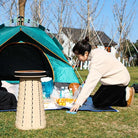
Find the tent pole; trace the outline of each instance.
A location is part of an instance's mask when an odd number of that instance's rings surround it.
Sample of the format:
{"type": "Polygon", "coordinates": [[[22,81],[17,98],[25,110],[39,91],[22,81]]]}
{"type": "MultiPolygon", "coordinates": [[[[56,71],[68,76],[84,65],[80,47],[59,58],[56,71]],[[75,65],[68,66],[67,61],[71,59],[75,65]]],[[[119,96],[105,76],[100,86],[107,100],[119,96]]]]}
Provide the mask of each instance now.
{"type": "Polygon", "coordinates": [[[84,82],[80,74],[76,68],[75,66],[74,68],[78,75],[81,81],[81,83],[85,83],[84,82]]]}

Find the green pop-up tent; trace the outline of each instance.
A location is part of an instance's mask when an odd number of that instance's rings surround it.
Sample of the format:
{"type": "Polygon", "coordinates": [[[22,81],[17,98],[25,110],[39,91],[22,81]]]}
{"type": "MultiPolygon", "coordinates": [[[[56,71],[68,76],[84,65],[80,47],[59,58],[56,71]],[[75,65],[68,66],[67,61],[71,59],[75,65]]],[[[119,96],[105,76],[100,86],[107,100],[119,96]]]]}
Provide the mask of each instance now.
{"type": "Polygon", "coordinates": [[[60,48],[55,41],[48,35],[45,33],[44,28],[38,27],[18,26],[10,27],[4,25],[4,24],[0,26],[0,79],[3,80],[16,80],[18,79],[14,77],[14,71],[19,70],[46,70],[47,76],[48,76],[52,77],[54,82],[67,83],[75,83],[73,82],[79,83],[79,81],[73,69],[69,64],[67,59],[65,57],[61,50],[61,46],[60,48]]]}

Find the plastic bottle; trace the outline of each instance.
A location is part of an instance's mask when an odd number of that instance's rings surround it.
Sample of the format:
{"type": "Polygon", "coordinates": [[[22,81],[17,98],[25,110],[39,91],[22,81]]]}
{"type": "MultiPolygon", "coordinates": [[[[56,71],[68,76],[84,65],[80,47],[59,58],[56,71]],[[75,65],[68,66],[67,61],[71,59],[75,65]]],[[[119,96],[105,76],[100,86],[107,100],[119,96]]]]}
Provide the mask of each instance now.
{"type": "Polygon", "coordinates": [[[52,94],[49,96],[52,97],[59,98],[59,95],[58,90],[56,86],[54,86],[52,94]]]}
{"type": "Polygon", "coordinates": [[[66,98],[70,98],[70,95],[68,87],[67,86],[65,87],[64,96],[66,98]]]}
{"type": "Polygon", "coordinates": [[[64,87],[62,86],[60,90],[60,98],[64,98],[64,87]]]}
{"type": "Polygon", "coordinates": [[[73,93],[72,88],[69,89],[70,97],[72,98],[73,97],[73,93]]]}

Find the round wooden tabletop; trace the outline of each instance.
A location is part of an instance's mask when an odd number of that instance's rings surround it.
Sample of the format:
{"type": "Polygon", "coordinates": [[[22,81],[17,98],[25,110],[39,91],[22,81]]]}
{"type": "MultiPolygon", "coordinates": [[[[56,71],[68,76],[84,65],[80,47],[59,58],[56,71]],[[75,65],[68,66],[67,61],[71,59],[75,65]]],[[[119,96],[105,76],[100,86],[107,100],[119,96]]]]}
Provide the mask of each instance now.
{"type": "Polygon", "coordinates": [[[45,77],[46,75],[46,71],[42,70],[21,70],[13,72],[15,73],[15,77],[45,77]]]}

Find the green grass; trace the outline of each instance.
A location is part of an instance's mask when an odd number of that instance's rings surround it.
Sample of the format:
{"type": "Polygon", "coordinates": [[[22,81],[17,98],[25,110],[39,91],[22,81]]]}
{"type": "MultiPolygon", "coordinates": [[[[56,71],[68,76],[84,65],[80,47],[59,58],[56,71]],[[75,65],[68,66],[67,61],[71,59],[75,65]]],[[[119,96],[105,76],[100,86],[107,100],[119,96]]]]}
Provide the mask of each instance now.
{"type": "MultiPolygon", "coordinates": [[[[67,114],[65,111],[67,110],[62,110],[46,111],[46,117],[47,125],[45,129],[39,130],[32,130],[26,131],[18,130],[15,126],[15,121],[16,113],[14,112],[0,112],[0,138],[138,138],[138,94],[135,94],[135,98],[134,105],[131,106],[133,107],[113,107],[119,110],[119,112],[96,112],[80,111],[75,115],[67,114]]],[[[128,68],[129,71],[131,76],[131,80],[130,85],[137,82],[138,84],[138,67],[134,67],[136,68],[128,68]]],[[[79,71],[84,80],[85,80],[88,73],[88,71],[79,71]]],[[[100,84],[99,83],[95,90],[95,92],[98,88],[100,84]]]]}

